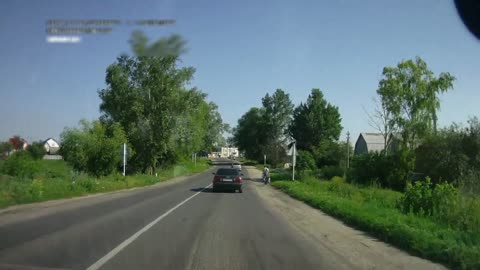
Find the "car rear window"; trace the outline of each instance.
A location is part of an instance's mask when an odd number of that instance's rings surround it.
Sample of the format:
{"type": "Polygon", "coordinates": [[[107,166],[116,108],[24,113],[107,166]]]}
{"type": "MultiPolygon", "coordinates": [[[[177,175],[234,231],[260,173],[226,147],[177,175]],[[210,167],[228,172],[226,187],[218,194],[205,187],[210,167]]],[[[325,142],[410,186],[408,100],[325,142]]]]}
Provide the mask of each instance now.
{"type": "Polygon", "coordinates": [[[237,169],[231,169],[221,168],[223,169],[218,169],[217,174],[220,175],[238,175],[239,173],[237,169]]]}

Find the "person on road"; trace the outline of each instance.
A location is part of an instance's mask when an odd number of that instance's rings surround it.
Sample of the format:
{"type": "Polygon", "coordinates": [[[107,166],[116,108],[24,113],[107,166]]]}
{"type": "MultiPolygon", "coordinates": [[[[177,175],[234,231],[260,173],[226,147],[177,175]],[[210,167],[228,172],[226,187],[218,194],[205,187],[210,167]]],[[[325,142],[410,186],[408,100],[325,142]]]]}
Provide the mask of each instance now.
{"type": "Polygon", "coordinates": [[[266,184],[271,181],[270,180],[269,170],[267,166],[264,166],[263,173],[263,182],[266,184]]]}

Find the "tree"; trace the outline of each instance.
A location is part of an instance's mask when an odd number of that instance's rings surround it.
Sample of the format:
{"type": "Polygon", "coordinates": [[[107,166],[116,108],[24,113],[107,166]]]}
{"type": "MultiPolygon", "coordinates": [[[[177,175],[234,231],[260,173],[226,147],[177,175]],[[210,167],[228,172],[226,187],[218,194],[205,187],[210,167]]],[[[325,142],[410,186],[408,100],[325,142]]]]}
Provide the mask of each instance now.
{"type": "Polygon", "coordinates": [[[261,132],[260,136],[264,137],[265,143],[261,146],[264,153],[268,155],[270,160],[274,164],[281,162],[286,156],[286,147],[288,143],[288,128],[292,120],[292,115],[294,106],[291,101],[289,95],[285,93],[282,89],[277,89],[271,96],[267,93],[262,100],[263,110],[262,118],[261,122],[262,124],[259,130],[261,132]]]}
{"type": "Polygon", "coordinates": [[[264,110],[260,108],[253,107],[241,117],[238,121],[237,127],[232,130],[234,143],[239,149],[241,151],[245,152],[245,156],[249,159],[259,160],[263,159],[263,153],[261,147],[265,142],[266,140],[262,133],[263,131],[263,118],[264,110]]]}
{"type": "Polygon", "coordinates": [[[18,135],[15,135],[9,139],[9,141],[11,144],[14,150],[22,150],[25,142],[25,140],[18,135]]]}
{"type": "Polygon", "coordinates": [[[296,168],[299,172],[301,174],[307,171],[314,171],[316,168],[316,166],[314,158],[310,152],[308,151],[300,150],[299,152],[298,150],[298,155],[296,164],[296,168]]]}
{"type": "Polygon", "coordinates": [[[289,131],[291,135],[297,142],[298,149],[312,151],[314,147],[319,146],[322,141],[334,141],[338,140],[342,129],[340,114],[337,107],[332,105],[325,100],[322,92],[318,89],[312,89],[311,93],[305,103],[301,103],[293,112],[293,120],[289,128],[289,131]]]}
{"type": "Polygon", "coordinates": [[[177,34],[173,34],[167,37],[158,39],[158,40],[148,45],[149,39],[141,30],[137,30],[133,31],[129,42],[134,55],[138,56],[159,57],[177,57],[186,52],[187,50],[185,46],[186,42],[181,36],[177,34]]]}
{"type": "Polygon", "coordinates": [[[377,130],[382,136],[384,141],[384,153],[388,154],[390,147],[398,128],[394,121],[392,113],[388,110],[386,105],[384,102],[380,102],[374,98],[373,102],[375,105],[374,111],[372,116],[364,107],[364,110],[367,115],[369,119],[369,125],[373,128],[377,130]]]}
{"type": "Polygon", "coordinates": [[[208,132],[204,138],[205,151],[212,151],[226,144],[226,141],[223,134],[230,131],[230,127],[227,123],[223,123],[222,118],[218,110],[218,106],[213,102],[209,102],[208,105],[209,109],[209,113],[206,117],[206,126],[208,132]]]}
{"type": "Polygon", "coordinates": [[[42,159],[46,152],[44,145],[45,144],[41,141],[36,141],[38,142],[33,142],[32,144],[28,145],[26,150],[28,151],[32,158],[37,159],[42,159]]]}
{"type": "Polygon", "coordinates": [[[13,150],[13,146],[10,141],[3,141],[5,142],[0,142],[0,155],[9,155],[12,150],[13,150]]]}
{"type": "MultiPolygon", "coordinates": [[[[120,125],[116,123],[109,126],[99,121],[89,122],[81,119],[79,128],[65,128],[61,135],[62,144],[60,152],[67,163],[71,165],[75,170],[86,172],[97,177],[110,174],[120,167],[122,160],[122,146],[127,140],[125,133],[120,125]]],[[[131,147],[127,152],[132,152],[131,147]]]]}
{"type": "Polygon", "coordinates": [[[416,147],[418,140],[425,136],[431,131],[435,132],[437,121],[437,111],[440,107],[439,94],[447,91],[453,87],[454,77],[448,73],[442,73],[436,78],[428,68],[427,65],[421,58],[417,57],[415,61],[409,60],[400,62],[396,67],[384,67],[382,75],[383,77],[379,83],[378,94],[387,111],[392,114],[392,122],[391,126],[397,127],[401,133],[403,146],[412,149],[416,147]]]}
{"type": "Polygon", "coordinates": [[[159,165],[173,162],[175,158],[175,150],[172,141],[172,135],[178,122],[178,116],[192,105],[182,99],[189,95],[185,86],[192,78],[194,71],[192,67],[176,68],[178,57],[134,57],[120,56],[116,62],[108,67],[106,78],[107,88],[100,90],[99,95],[102,101],[100,108],[102,114],[102,121],[111,123],[118,122],[126,132],[128,140],[134,148],[136,153],[133,157],[132,163],[138,170],[152,173],[159,165]]]}

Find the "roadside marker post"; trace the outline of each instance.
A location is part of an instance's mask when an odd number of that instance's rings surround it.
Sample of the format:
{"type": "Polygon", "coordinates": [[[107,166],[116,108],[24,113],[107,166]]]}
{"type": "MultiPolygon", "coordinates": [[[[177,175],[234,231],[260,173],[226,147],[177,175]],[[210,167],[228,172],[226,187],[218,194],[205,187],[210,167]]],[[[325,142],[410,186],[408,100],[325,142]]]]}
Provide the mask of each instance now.
{"type": "Polygon", "coordinates": [[[292,165],[292,180],[295,181],[295,173],[296,157],[296,142],[294,142],[293,145],[293,155],[292,160],[293,158],[292,165]]]}
{"type": "Polygon", "coordinates": [[[123,146],[123,176],[127,175],[126,174],[126,143],[124,143],[123,146]]]}

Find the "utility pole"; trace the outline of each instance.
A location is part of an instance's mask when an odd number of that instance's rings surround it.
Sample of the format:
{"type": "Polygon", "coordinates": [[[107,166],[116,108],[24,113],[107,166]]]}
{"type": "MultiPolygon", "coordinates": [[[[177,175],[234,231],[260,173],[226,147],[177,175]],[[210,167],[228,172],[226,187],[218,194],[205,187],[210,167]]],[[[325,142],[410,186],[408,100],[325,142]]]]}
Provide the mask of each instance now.
{"type": "Polygon", "coordinates": [[[347,133],[347,144],[346,142],[347,152],[346,167],[344,175],[344,178],[346,178],[348,167],[349,169],[349,157],[350,143],[349,145],[350,134],[348,130],[347,133]]]}
{"type": "Polygon", "coordinates": [[[348,132],[347,132],[347,164],[346,162],[347,166],[347,170],[349,167],[349,153],[350,147],[348,146],[350,146],[349,141],[350,137],[350,133],[348,132]]]}

